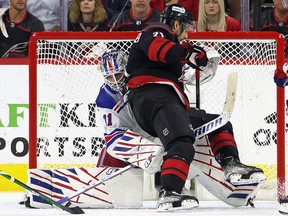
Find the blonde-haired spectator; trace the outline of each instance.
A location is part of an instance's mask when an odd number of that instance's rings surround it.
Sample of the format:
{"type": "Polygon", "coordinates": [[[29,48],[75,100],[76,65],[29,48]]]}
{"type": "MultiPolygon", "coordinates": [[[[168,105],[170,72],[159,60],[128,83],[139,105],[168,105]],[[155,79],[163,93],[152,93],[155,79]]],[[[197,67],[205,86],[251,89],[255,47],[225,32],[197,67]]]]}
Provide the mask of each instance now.
{"type": "Polygon", "coordinates": [[[240,31],[241,29],[241,25],[239,21],[229,16],[225,13],[225,7],[224,0],[202,0],[199,2],[198,21],[196,22],[197,26],[197,30],[198,32],[209,31],[240,31]]]}
{"type": "Polygon", "coordinates": [[[106,28],[108,17],[106,10],[105,10],[101,0],[72,0],[69,10],[68,31],[84,31],[88,32],[93,31],[104,31],[106,28]]]}

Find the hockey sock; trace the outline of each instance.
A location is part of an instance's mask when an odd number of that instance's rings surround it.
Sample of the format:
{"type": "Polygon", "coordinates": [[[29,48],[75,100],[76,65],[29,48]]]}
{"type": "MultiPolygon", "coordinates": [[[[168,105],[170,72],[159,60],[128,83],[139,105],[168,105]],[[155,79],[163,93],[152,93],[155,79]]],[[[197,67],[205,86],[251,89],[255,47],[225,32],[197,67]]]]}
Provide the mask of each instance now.
{"type": "Polygon", "coordinates": [[[234,137],[231,133],[227,132],[221,132],[212,137],[210,141],[210,145],[213,153],[216,157],[217,162],[221,164],[219,161],[220,160],[227,157],[231,157],[235,158],[239,160],[239,155],[236,143],[234,137]],[[218,160],[217,158],[218,156],[218,160]]]}
{"type": "Polygon", "coordinates": [[[162,165],[161,176],[162,187],[167,190],[172,190],[180,194],[184,186],[185,182],[186,181],[189,169],[189,165],[185,160],[185,159],[176,155],[174,156],[169,158],[164,161],[162,165]]]}

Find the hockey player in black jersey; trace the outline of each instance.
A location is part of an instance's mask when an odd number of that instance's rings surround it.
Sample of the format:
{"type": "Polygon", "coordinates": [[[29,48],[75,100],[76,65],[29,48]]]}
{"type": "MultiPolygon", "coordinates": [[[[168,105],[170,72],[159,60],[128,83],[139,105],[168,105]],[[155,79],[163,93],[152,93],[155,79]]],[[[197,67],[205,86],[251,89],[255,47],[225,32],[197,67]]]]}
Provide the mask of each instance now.
{"type": "MultiPolygon", "coordinates": [[[[190,13],[182,6],[175,4],[167,7],[161,15],[161,22],[154,23],[148,26],[139,34],[131,48],[127,68],[127,72],[129,75],[127,85],[130,90],[128,94],[128,100],[130,104],[136,120],[140,127],[154,137],[159,137],[167,153],[164,159],[161,169],[161,189],[157,206],[159,211],[165,211],[194,208],[198,206],[198,202],[197,198],[189,195],[181,195],[187,176],[189,165],[193,160],[195,151],[193,145],[195,138],[193,129],[217,117],[219,115],[212,114],[208,114],[204,111],[189,107],[189,103],[184,92],[183,84],[178,80],[182,73],[182,67],[183,63],[187,63],[196,69],[206,65],[208,61],[206,53],[202,47],[196,46],[185,41],[188,36],[188,32],[195,29],[194,22],[190,13]]],[[[232,179],[237,181],[246,180],[253,176],[252,181],[263,181],[265,177],[262,170],[258,168],[244,165],[240,161],[236,143],[234,139],[232,126],[230,122],[208,135],[212,150],[219,164],[221,165],[228,180],[232,179]]]]}
{"type": "Polygon", "coordinates": [[[3,58],[11,57],[15,58],[19,58],[28,57],[28,43],[30,36],[32,33],[45,30],[42,22],[38,18],[34,16],[26,10],[26,6],[27,0],[20,2],[14,0],[10,2],[10,7],[8,10],[0,12],[0,57],[3,58]]]}

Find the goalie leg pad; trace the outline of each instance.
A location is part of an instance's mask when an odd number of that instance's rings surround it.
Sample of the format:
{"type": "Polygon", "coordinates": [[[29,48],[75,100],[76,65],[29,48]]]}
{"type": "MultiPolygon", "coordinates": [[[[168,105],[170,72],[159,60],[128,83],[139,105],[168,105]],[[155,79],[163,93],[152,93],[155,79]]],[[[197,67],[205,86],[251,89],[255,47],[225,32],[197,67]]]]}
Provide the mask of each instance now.
{"type": "Polygon", "coordinates": [[[227,198],[227,199],[226,203],[228,204],[236,207],[252,205],[250,206],[254,207],[253,201],[255,198],[263,182],[257,182],[259,183],[245,184],[235,186],[234,190],[231,193],[227,198]]]}
{"type": "Polygon", "coordinates": [[[199,182],[203,187],[220,200],[231,206],[237,207],[244,206],[248,205],[255,197],[263,181],[257,182],[238,182],[238,185],[234,185],[227,181],[224,172],[216,161],[210,147],[209,142],[207,138],[203,137],[195,142],[195,157],[192,163],[191,163],[189,172],[188,179],[195,177],[195,180],[199,182]]]}

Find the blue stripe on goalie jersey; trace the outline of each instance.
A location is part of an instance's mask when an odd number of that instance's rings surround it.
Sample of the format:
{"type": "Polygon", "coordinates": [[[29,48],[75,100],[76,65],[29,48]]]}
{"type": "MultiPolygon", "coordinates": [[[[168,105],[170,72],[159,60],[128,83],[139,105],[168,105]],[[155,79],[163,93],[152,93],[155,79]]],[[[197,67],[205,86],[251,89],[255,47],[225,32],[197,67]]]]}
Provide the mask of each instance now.
{"type": "Polygon", "coordinates": [[[118,102],[114,108],[113,109],[114,111],[118,113],[124,108],[128,101],[126,102],[118,102]]]}
{"type": "Polygon", "coordinates": [[[123,135],[126,131],[127,130],[123,130],[121,129],[117,128],[113,130],[110,134],[104,133],[105,140],[106,140],[106,144],[107,148],[110,148],[108,147],[116,141],[114,140],[116,140],[122,137],[123,135]],[[108,139],[110,140],[107,141],[107,139],[108,139]]]}
{"type": "MultiPolygon", "coordinates": [[[[126,102],[122,104],[122,105],[118,107],[117,104],[120,102],[119,97],[117,97],[117,94],[121,94],[120,93],[113,90],[107,85],[103,85],[100,89],[99,93],[96,99],[96,105],[101,108],[105,108],[109,109],[114,110],[117,105],[116,111],[119,113],[125,106],[126,104],[126,102]]],[[[121,96],[120,98],[122,98],[121,96]]]]}
{"type": "Polygon", "coordinates": [[[31,184],[37,186],[37,187],[41,187],[47,190],[49,190],[59,194],[64,194],[61,189],[59,189],[54,187],[53,188],[51,184],[44,182],[38,179],[36,179],[32,177],[30,179],[31,184]]]}

